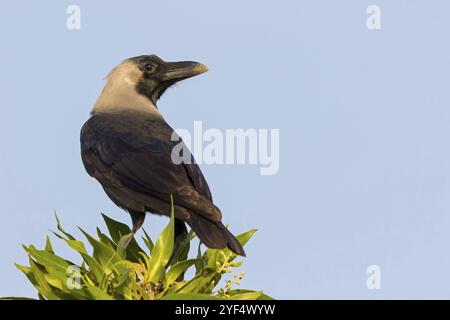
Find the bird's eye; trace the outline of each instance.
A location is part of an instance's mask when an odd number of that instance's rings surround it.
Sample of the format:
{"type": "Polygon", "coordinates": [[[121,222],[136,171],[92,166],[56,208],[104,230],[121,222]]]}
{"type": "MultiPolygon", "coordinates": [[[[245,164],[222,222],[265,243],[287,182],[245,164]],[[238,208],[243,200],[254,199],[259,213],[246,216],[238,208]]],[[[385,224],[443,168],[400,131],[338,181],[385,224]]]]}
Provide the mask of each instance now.
{"type": "Polygon", "coordinates": [[[149,73],[153,73],[156,69],[156,65],[151,63],[148,63],[144,65],[144,70],[149,73]]]}

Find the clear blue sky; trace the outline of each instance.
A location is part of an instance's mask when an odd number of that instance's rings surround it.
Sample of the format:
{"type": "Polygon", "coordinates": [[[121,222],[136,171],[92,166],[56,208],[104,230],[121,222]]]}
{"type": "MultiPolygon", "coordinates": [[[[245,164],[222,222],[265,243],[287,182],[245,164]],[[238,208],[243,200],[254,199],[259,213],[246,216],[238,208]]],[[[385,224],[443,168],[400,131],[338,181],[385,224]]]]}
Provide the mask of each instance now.
{"type": "MultiPolygon", "coordinates": [[[[219,4],[208,1],[129,1],[125,4],[108,1],[17,1],[3,2],[0,17],[1,48],[0,55],[1,116],[0,137],[0,184],[2,223],[0,235],[0,295],[32,296],[35,291],[12,263],[27,261],[20,244],[42,244],[49,228],[54,228],[53,208],[57,210],[64,224],[75,233],[75,224],[92,231],[102,223],[100,211],[129,224],[129,216],[113,205],[96,182],[85,173],[79,155],[79,131],[104,84],[104,76],[120,61],[131,56],[154,53],[168,60],[198,60],[209,66],[210,72],[182,83],[164,95],[159,106],[169,123],[175,128],[193,128],[193,120],[202,120],[205,127],[220,128],[280,128],[280,172],[274,176],[260,176],[258,167],[246,165],[201,165],[217,203],[222,210],[225,221],[236,234],[255,227],[260,229],[248,246],[243,287],[262,289],[278,298],[450,298],[450,90],[450,3],[446,1],[330,1],[227,1],[219,4]],[[366,9],[369,4],[378,4],[382,11],[382,30],[370,32],[366,26],[366,9]],[[78,3],[82,13],[81,31],[66,30],[66,6],[78,3]],[[378,264],[382,271],[382,290],[366,289],[366,266],[378,264]]],[[[144,227],[154,235],[167,223],[164,218],[149,216],[144,227]]],[[[64,245],[57,245],[58,253],[69,254],[64,245]]]]}

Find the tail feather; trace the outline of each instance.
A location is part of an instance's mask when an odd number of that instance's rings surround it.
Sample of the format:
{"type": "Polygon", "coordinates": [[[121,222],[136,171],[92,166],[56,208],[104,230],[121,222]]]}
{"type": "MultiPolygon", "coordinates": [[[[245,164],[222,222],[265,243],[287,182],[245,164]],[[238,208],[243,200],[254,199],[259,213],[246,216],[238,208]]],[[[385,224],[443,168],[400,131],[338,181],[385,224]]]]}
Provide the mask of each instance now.
{"type": "Polygon", "coordinates": [[[242,246],[236,238],[221,222],[214,222],[201,216],[196,216],[187,221],[190,226],[194,231],[201,241],[203,243],[210,248],[219,248],[221,249],[227,247],[232,251],[237,254],[242,256],[246,256],[244,250],[242,246]]]}

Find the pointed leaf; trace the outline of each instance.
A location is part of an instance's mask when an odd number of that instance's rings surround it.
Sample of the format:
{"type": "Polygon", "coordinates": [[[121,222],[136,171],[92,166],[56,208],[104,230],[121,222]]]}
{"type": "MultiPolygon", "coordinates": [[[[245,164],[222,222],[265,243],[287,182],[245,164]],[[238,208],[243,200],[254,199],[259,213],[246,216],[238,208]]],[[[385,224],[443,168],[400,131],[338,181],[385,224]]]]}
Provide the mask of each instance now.
{"type": "Polygon", "coordinates": [[[172,207],[171,218],[169,223],[164,229],[158,238],[154,247],[150,258],[149,267],[149,273],[148,277],[150,282],[156,283],[163,280],[165,272],[165,267],[168,263],[172,254],[173,250],[174,242],[174,214],[173,199],[172,201],[172,207]]]}
{"type": "Polygon", "coordinates": [[[66,237],[72,240],[76,239],[70,234],[65,231],[62,227],[60,223],[60,221],[55,211],[55,216],[57,223],[57,227],[59,231],[63,233],[66,237]]]}
{"type": "MultiPolygon", "coordinates": [[[[109,217],[104,214],[102,214],[104,220],[113,241],[117,244],[123,236],[131,233],[131,229],[125,224],[117,221],[109,217]]],[[[130,261],[137,262],[139,261],[139,252],[143,252],[143,249],[139,245],[135,239],[131,239],[126,248],[127,256],[130,261]]]]}
{"type": "Polygon", "coordinates": [[[261,291],[255,291],[251,292],[237,293],[230,296],[230,299],[235,300],[257,300],[262,296],[263,292],[261,291]]]}
{"type": "Polygon", "coordinates": [[[97,235],[100,241],[109,246],[114,250],[118,249],[117,248],[117,244],[106,235],[105,234],[101,232],[101,230],[97,227],[96,229],[97,235]]]}
{"type": "Polygon", "coordinates": [[[154,247],[154,244],[152,240],[148,234],[145,230],[144,228],[143,230],[145,237],[146,238],[142,237],[142,238],[144,241],[146,245],[149,250],[149,253],[151,253],[154,247]]]}
{"type": "Polygon", "coordinates": [[[190,243],[195,236],[195,234],[191,228],[186,238],[182,244],[180,250],[177,261],[179,262],[187,260],[188,258],[189,253],[190,249],[190,243]]]}
{"type": "Polygon", "coordinates": [[[104,267],[112,267],[122,260],[120,256],[112,248],[105,244],[95,239],[86,232],[83,229],[79,228],[88,240],[94,249],[94,253],[93,255],[96,260],[104,267]]]}
{"type": "Polygon", "coordinates": [[[211,293],[212,289],[211,284],[215,285],[218,283],[212,283],[216,275],[215,270],[208,269],[207,271],[200,275],[195,276],[193,279],[185,283],[176,293],[211,293]]]}
{"type": "Polygon", "coordinates": [[[50,252],[53,253],[54,253],[50,239],[47,235],[46,238],[45,250],[50,252]]]}
{"type": "Polygon", "coordinates": [[[197,259],[192,259],[190,260],[186,260],[178,263],[172,266],[166,275],[166,283],[165,287],[169,286],[178,279],[178,277],[185,273],[187,269],[193,265],[197,262],[197,259]]]}
{"type": "Polygon", "coordinates": [[[170,294],[165,296],[160,300],[224,300],[224,298],[219,297],[206,294],[190,293],[184,293],[178,294],[180,293],[176,293],[174,294],[170,294]]]}
{"type": "Polygon", "coordinates": [[[260,293],[260,296],[256,299],[259,300],[275,300],[275,299],[267,295],[262,291],[258,291],[242,289],[234,289],[236,290],[231,290],[230,293],[231,299],[235,299],[234,298],[233,296],[242,294],[258,292],[260,293]]]}

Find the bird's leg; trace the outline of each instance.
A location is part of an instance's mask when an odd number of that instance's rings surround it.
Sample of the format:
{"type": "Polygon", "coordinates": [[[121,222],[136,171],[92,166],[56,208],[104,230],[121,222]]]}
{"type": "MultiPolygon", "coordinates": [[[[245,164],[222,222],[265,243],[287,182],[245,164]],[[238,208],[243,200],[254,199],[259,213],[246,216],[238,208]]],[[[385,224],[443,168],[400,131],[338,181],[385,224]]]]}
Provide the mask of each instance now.
{"type": "Polygon", "coordinates": [[[133,226],[132,227],[131,233],[126,236],[129,237],[125,240],[124,244],[124,248],[125,250],[129,243],[131,241],[138,230],[139,230],[143,223],[145,219],[145,213],[140,212],[136,211],[129,211],[129,213],[131,217],[133,226]]]}
{"type": "Polygon", "coordinates": [[[181,248],[187,238],[188,232],[187,234],[187,229],[185,224],[183,220],[175,219],[174,228],[174,245],[172,254],[167,265],[168,266],[169,266],[177,261],[180,251],[181,248]]]}
{"type": "Polygon", "coordinates": [[[134,211],[130,211],[133,227],[132,228],[132,233],[135,234],[140,228],[144,222],[145,218],[145,213],[134,211]]]}

